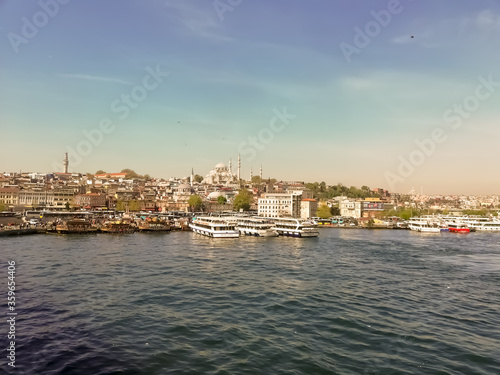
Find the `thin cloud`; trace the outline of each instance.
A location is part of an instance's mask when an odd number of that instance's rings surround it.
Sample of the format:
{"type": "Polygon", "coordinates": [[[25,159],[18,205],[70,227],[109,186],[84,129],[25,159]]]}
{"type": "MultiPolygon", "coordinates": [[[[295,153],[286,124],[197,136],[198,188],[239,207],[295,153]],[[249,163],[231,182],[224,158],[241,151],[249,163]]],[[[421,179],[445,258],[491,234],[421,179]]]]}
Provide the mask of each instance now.
{"type": "Polygon", "coordinates": [[[402,45],[415,42],[426,48],[438,48],[460,44],[465,42],[472,43],[500,33],[500,15],[490,10],[486,9],[474,14],[468,15],[463,17],[442,19],[430,24],[426,20],[422,20],[420,25],[416,24],[413,27],[422,32],[417,32],[414,39],[409,35],[400,35],[392,38],[391,42],[395,44],[400,44],[402,45]]]}
{"type": "Polygon", "coordinates": [[[475,23],[480,30],[488,32],[496,32],[500,31],[500,15],[495,14],[490,10],[484,10],[477,14],[475,19],[475,23]]]}
{"type": "Polygon", "coordinates": [[[132,83],[130,82],[115,78],[110,77],[96,76],[84,74],[69,74],[61,73],[55,75],[64,78],[76,79],[94,81],[106,82],[123,84],[126,85],[132,85],[132,83]]]}
{"type": "Polygon", "coordinates": [[[177,21],[179,21],[183,28],[193,35],[209,39],[221,41],[232,41],[235,39],[220,33],[221,23],[217,16],[216,12],[211,3],[204,3],[210,5],[210,9],[200,5],[193,5],[186,1],[167,1],[163,4],[168,8],[177,21]]]}

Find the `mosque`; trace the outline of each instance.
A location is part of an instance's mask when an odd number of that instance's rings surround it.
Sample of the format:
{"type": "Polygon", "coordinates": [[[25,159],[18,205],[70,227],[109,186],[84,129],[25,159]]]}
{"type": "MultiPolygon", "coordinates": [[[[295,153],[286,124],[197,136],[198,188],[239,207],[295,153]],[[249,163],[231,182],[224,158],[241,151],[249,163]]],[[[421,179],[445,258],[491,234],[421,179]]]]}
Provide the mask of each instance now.
{"type": "Polygon", "coordinates": [[[229,168],[223,163],[218,163],[205,177],[202,183],[206,184],[217,185],[227,185],[238,184],[240,180],[241,159],[238,154],[238,164],[237,175],[233,174],[231,160],[229,160],[229,168]]]}
{"type": "Polygon", "coordinates": [[[233,174],[231,170],[231,161],[228,167],[222,163],[217,164],[205,177],[202,183],[206,184],[217,185],[225,185],[238,184],[239,180],[238,176],[233,174]]]}
{"type": "MultiPolygon", "coordinates": [[[[202,181],[202,184],[215,185],[238,185],[241,178],[241,158],[238,154],[238,162],[237,173],[233,175],[232,167],[232,163],[229,159],[229,166],[227,166],[222,162],[217,164],[205,177],[202,181]]],[[[192,171],[190,179],[190,185],[193,186],[194,176],[194,172],[192,171]]],[[[262,166],[260,171],[260,175],[262,179],[262,166]]],[[[252,178],[252,171],[250,171],[250,181],[252,178]]]]}

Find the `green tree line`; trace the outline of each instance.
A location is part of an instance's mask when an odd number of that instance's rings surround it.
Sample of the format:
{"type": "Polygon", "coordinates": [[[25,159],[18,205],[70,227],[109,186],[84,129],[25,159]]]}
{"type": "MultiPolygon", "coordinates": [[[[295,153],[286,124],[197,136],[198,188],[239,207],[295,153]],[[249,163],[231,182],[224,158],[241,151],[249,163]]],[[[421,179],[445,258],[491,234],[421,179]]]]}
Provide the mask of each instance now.
{"type": "Polygon", "coordinates": [[[375,193],[367,186],[362,186],[361,188],[357,188],[353,186],[349,187],[339,184],[331,186],[327,186],[325,182],[306,183],[306,188],[311,190],[314,194],[314,198],[322,200],[330,199],[339,196],[346,196],[349,198],[356,198],[361,199],[373,197],[380,197],[380,195],[375,193]]]}

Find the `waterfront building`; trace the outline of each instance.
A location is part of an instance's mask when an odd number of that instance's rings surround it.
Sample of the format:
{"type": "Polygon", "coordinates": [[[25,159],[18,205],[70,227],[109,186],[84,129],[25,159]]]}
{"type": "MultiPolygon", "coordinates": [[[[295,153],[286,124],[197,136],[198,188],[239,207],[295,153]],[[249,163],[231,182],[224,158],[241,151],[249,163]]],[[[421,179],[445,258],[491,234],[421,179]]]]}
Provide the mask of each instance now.
{"type": "Polygon", "coordinates": [[[258,215],[265,217],[291,217],[298,218],[301,214],[301,205],[302,195],[291,193],[265,193],[262,198],[258,199],[258,215]]]}
{"type": "Polygon", "coordinates": [[[394,205],[380,200],[379,198],[366,198],[362,203],[362,218],[381,218],[384,210],[394,208],[394,205]]]}
{"type": "Polygon", "coordinates": [[[340,215],[344,217],[361,218],[362,216],[362,210],[363,206],[362,201],[356,200],[345,199],[340,202],[340,215]]]}
{"type": "Polygon", "coordinates": [[[66,207],[66,203],[70,203],[73,201],[75,194],[74,190],[70,189],[57,189],[53,191],[53,193],[52,208],[57,209],[61,209],[66,207]]]}
{"type": "Polygon", "coordinates": [[[27,207],[35,207],[33,206],[42,207],[48,207],[53,206],[54,199],[54,195],[53,191],[45,189],[31,189],[27,190],[19,190],[19,199],[18,204],[27,207]]]}
{"type": "Polygon", "coordinates": [[[300,217],[300,218],[304,219],[308,219],[312,217],[316,217],[316,215],[318,207],[318,201],[314,199],[310,198],[302,198],[301,202],[300,217]]]}

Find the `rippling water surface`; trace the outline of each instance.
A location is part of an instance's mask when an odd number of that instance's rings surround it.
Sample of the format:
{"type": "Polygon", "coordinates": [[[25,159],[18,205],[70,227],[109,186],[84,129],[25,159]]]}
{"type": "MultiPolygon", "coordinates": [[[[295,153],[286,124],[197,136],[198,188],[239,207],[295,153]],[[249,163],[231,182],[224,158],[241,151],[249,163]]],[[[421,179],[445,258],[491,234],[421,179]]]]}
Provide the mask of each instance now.
{"type": "MultiPolygon", "coordinates": [[[[26,374],[500,374],[500,235],[483,233],[426,235],[407,231],[322,229],[319,239],[270,238],[210,239],[187,232],[176,232],[166,235],[122,235],[59,236],[41,235],[0,239],[0,253],[6,281],[7,273],[6,260],[15,260],[17,264],[17,373],[26,374]]],[[[3,359],[0,373],[11,371],[3,359]]],[[[6,342],[6,323],[2,327],[2,343],[6,342]]]]}

